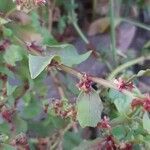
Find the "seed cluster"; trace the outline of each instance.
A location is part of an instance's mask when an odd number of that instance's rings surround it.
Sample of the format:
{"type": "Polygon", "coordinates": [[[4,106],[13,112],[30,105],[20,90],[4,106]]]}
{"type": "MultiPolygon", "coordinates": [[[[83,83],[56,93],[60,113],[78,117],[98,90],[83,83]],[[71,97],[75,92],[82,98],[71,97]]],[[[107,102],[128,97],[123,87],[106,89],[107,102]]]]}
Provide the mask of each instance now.
{"type": "Polygon", "coordinates": [[[21,148],[21,149],[24,148],[24,150],[30,150],[29,144],[28,143],[28,139],[26,135],[27,134],[21,133],[14,138],[16,139],[13,139],[11,143],[14,147],[21,148]]]}
{"type": "Polygon", "coordinates": [[[9,108],[4,105],[1,109],[1,114],[4,120],[9,123],[12,123],[13,119],[14,110],[13,110],[9,108]]]}
{"type": "Polygon", "coordinates": [[[115,138],[111,135],[108,135],[107,137],[102,140],[99,144],[99,150],[105,149],[106,150],[133,150],[133,147],[131,143],[124,142],[118,143],[120,144],[117,143],[115,138]]]}
{"type": "Polygon", "coordinates": [[[69,105],[65,107],[63,101],[57,100],[55,100],[52,105],[53,108],[56,115],[61,117],[62,118],[66,119],[67,118],[71,118],[74,122],[76,119],[76,115],[77,113],[74,105],[69,104],[69,105]]]}
{"type": "Polygon", "coordinates": [[[77,86],[79,89],[80,90],[85,92],[88,93],[91,91],[92,87],[92,83],[93,83],[91,79],[90,80],[90,76],[88,76],[85,72],[82,77],[77,85],[77,86]]]}
{"type": "Polygon", "coordinates": [[[133,100],[131,104],[132,109],[133,109],[139,106],[143,107],[143,110],[149,112],[150,112],[150,96],[148,95],[147,97],[141,98],[137,98],[133,99],[133,100]]]}
{"type": "Polygon", "coordinates": [[[121,78],[117,78],[119,79],[115,79],[114,82],[116,85],[119,91],[127,90],[132,91],[134,87],[133,83],[132,82],[128,82],[121,78]]]}
{"type": "Polygon", "coordinates": [[[104,129],[111,129],[111,124],[110,126],[109,118],[105,116],[104,117],[98,124],[97,127],[101,129],[101,128],[104,129]]]}

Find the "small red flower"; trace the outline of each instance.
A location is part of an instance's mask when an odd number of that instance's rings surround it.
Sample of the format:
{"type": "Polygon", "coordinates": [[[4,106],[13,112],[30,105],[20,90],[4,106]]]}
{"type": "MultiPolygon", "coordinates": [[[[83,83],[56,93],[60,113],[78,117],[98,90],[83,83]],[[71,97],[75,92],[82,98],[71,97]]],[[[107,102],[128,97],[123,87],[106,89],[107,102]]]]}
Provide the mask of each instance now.
{"type": "Polygon", "coordinates": [[[38,5],[45,4],[46,2],[46,0],[35,0],[35,3],[38,5]]]}
{"type": "Polygon", "coordinates": [[[150,112],[150,97],[145,99],[144,98],[143,105],[144,110],[146,110],[146,111],[150,112]]]}
{"type": "Polygon", "coordinates": [[[143,101],[140,99],[133,99],[132,104],[131,102],[132,111],[135,107],[142,106],[143,105],[143,101]]]}
{"type": "Polygon", "coordinates": [[[22,134],[17,135],[15,139],[16,144],[23,145],[29,144],[28,143],[28,141],[26,135],[24,133],[20,133],[22,134]]]}
{"type": "Polygon", "coordinates": [[[117,148],[115,142],[114,137],[110,135],[111,136],[107,136],[104,140],[104,142],[102,142],[102,149],[109,150],[116,150],[117,148]]]}
{"type": "Polygon", "coordinates": [[[0,43],[0,52],[2,52],[6,50],[10,45],[11,44],[9,40],[7,39],[6,39],[1,42],[0,43]]]}
{"type": "Polygon", "coordinates": [[[117,78],[119,79],[115,79],[114,82],[116,85],[119,91],[127,90],[132,91],[134,87],[133,83],[131,82],[127,82],[121,78],[117,78]]]}
{"type": "Polygon", "coordinates": [[[150,112],[150,96],[148,96],[144,98],[139,99],[141,98],[137,98],[132,101],[131,106],[133,110],[135,107],[142,106],[143,108],[143,110],[150,112]]]}
{"type": "Polygon", "coordinates": [[[84,73],[82,78],[80,80],[78,84],[77,83],[77,87],[80,88],[78,89],[87,93],[91,91],[92,88],[91,84],[92,86],[92,82],[93,83],[88,75],[84,73]]]}
{"type": "Polygon", "coordinates": [[[120,149],[118,150],[132,150],[133,148],[132,144],[131,143],[127,143],[123,142],[124,143],[120,143],[118,148],[120,149]]]}
{"type": "Polygon", "coordinates": [[[13,114],[13,111],[5,106],[3,106],[1,110],[1,114],[4,120],[8,122],[8,123],[12,123],[13,116],[12,118],[13,114]]]}
{"type": "Polygon", "coordinates": [[[104,117],[100,122],[99,124],[98,122],[98,127],[101,128],[106,129],[110,129],[111,128],[109,120],[109,118],[105,116],[104,117]]]}
{"type": "Polygon", "coordinates": [[[30,150],[30,149],[27,136],[25,135],[27,134],[21,133],[20,134],[16,136],[14,140],[12,141],[13,145],[20,146],[23,148],[25,149],[23,150],[30,150]]]}

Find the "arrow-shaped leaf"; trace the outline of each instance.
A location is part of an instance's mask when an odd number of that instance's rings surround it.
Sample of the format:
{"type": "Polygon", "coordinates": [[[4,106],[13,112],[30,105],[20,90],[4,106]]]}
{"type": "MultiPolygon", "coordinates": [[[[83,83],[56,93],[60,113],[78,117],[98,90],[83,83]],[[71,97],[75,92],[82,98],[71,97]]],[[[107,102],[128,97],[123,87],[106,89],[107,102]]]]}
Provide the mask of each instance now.
{"type": "Polygon", "coordinates": [[[46,56],[38,56],[30,55],[29,53],[29,68],[31,76],[32,79],[36,78],[51,62],[54,58],[58,60],[60,59],[59,56],[54,55],[46,56]]]}

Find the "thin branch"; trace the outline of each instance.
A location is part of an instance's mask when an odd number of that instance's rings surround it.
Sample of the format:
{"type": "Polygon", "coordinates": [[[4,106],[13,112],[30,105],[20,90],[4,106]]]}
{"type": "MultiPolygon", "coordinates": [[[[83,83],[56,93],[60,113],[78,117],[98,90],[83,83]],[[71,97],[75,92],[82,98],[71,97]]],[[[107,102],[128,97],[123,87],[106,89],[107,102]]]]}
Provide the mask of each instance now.
{"type": "Polygon", "coordinates": [[[63,99],[65,96],[65,94],[62,86],[60,80],[57,75],[55,75],[53,71],[50,71],[50,74],[53,79],[54,82],[57,88],[61,99],[63,99]]]}
{"type": "Polygon", "coordinates": [[[7,75],[3,74],[0,73],[0,80],[2,80],[2,88],[1,93],[2,91],[2,96],[3,98],[7,96],[7,75]]]}
{"type": "MultiPolygon", "coordinates": [[[[91,76],[90,75],[90,79],[94,82],[99,84],[105,87],[106,88],[111,88],[117,90],[118,90],[118,89],[114,83],[110,81],[106,80],[105,79],[91,76]]],[[[55,67],[57,67],[57,68],[62,70],[78,78],[79,79],[81,79],[83,77],[83,73],[80,72],[74,69],[69,67],[62,64],[55,67]]],[[[133,93],[129,92],[131,91],[124,90],[123,92],[124,94],[133,98],[134,97],[133,93]]]]}
{"type": "Polygon", "coordinates": [[[55,5],[55,0],[51,1],[52,0],[48,0],[47,4],[48,2],[48,29],[50,33],[52,32],[53,18],[53,12],[55,5]]]}

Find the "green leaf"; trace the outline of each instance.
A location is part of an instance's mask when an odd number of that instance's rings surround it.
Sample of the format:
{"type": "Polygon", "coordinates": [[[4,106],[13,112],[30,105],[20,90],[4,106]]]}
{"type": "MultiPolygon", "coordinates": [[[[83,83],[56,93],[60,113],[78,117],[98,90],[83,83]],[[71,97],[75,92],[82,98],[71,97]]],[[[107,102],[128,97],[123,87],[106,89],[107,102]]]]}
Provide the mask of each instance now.
{"type": "Polygon", "coordinates": [[[11,37],[13,33],[11,29],[7,28],[4,28],[3,32],[6,37],[11,37]]]}
{"type": "Polygon", "coordinates": [[[67,121],[56,116],[52,116],[51,114],[48,114],[47,119],[44,120],[37,123],[37,121],[29,121],[28,123],[28,127],[30,131],[32,131],[33,136],[34,134],[38,137],[42,137],[40,136],[44,137],[52,135],[52,134],[60,129],[63,129],[61,128],[65,126],[69,123],[67,121]]]}
{"type": "Polygon", "coordinates": [[[103,109],[103,105],[99,96],[99,94],[98,94],[93,90],[92,92],[88,93],[81,93],[78,98],[77,101],[77,118],[82,128],[83,127],[89,126],[91,127],[95,127],[97,124],[101,119],[101,114],[103,109]]]}
{"type": "Polygon", "coordinates": [[[1,144],[0,147],[1,150],[18,150],[16,148],[10,145],[6,144],[1,144]]]}
{"type": "Polygon", "coordinates": [[[69,44],[60,44],[62,45],[48,46],[52,48],[53,48],[58,56],[60,56],[61,60],[62,63],[66,65],[71,67],[71,66],[79,64],[84,61],[90,56],[91,52],[91,51],[88,52],[80,55],[78,54],[76,49],[73,45],[69,44]]]}
{"type": "Polygon", "coordinates": [[[16,129],[17,134],[21,133],[21,132],[25,133],[27,130],[27,125],[26,121],[19,117],[20,116],[15,116],[14,121],[16,129]]]}
{"type": "Polygon", "coordinates": [[[143,116],[143,128],[148,131],[149,135],[150,133],[150,120],[149,116],[147,112],[145,112],[143,116]]]}
{"type": "Polygon", "coordinates": [[[100,144],[102,139],[98,138],[96,140],[90,141],[84,141],[77,147],[72,150],[96,150],[100,149],[100,144]]]}
{"type": "Polygon", "coordinates": [[[22,60],[22,53],[23,55],[22,48],[19,46],[15,45],[11,45],[6,51],[4,55],[4,59],[6,62],[7,63],[12,65],[15,66],[15,62],[22,60]]]}
{"type": "Polygon", "coordinates": [[[7,24],[10,20],[7,19],[7,20],[0,17],[0,25],[2,25],[7,24]]]}
{"type": "Polygon", "coordinates": [[[77,146],[78,145],[79,145],[82,140],[80,133],[68,132],[67,132],[64,137],[63,142],[64,150],[70,150],[77,146]]]}
{"type": "Polygon", "coordinates": [[[10,85],[8,81],[7,84],[7,95],[10,96],[15,90],[17,86],[13,85],[15,86],[10,85]]]}
{"type": "Polygon", "coordinates": [[[3,66],[2,68],[0,65],[0,72],[7,75],[8,77],[13,78],[14,76],[14,74],[7,68],[3,66]]]}
{"type": "Polygon", "coordinates": [[[150,76],[150,69],[145,69],[147,70],[143,70],[139,71],[137,75],[135,76],[137,77],[146,76],[150,76]]]}
{"type": "Polygon", "coordinates": [[[55,55],[45,56],[36,56],[29,54],[29,68],[32,80],[33,79],[34,79],[48,66],[54,58],[59,60],[59,57],[55,55]]]}
{"type": "Polygon", "coordinates": [[[4,122],[0,124],[0,133],[6,134],[9,135],[10,133],[10,128],[8,124],[9,123],[4,122]]]}
{"type": "Polygon", "coordinates": [[[112,134],[119,139],[122,139],[126,133],[124,126],[118,126],[112,129],[112,134]]]}
{"type": "Polygon", "coordinates": [[[4,143],[5,142],[9,139],[8,135],[4,134],[0,134],[0,143],[4,143]]]}
{"type": "Polygon", "coordinates": [[[50,33],[47,29],[42,27],[40,21],[38,20],[40,20],[39,16],[36,12],[32,12],[31,15],[32,25],[33,27],[36,31],[37,32],[41,34],[43,38],[43,44],[54,44],[58,43],[52,35],[51,33],[50,35],[50,33]]]}
{"type": "Polygon", "coordinates": [[[144,76],[150,76],[150,69],[145,69],[147,70],[141,70],[136,74],[130,77],[128,81],[135,80],[133,79],[138,78],[144,76]]]}
{"type": "Polygon", "coordinates": [[[28,102],[26,106],[24,106],[24,107],[20,114],[22,117],[23,118],[27,119],[31,119],[35,117],[39,114],[40,114],[40,113],[42,109],[42,105],[38,100],[34,99],[32,99],[29,103],[28,102]]]}
{"type": "Polygon", "coordinates": [[[111,100],[111,102],[113,102],[114,103],[116,107],[119,112],[124,114],[128,112],[129,112],[130,108],[130,105],[132,101],[132,97],[130,97],[127,95],[123,94],[123,93],[113,89],[110,89],[108,95],[111,100]]]}

